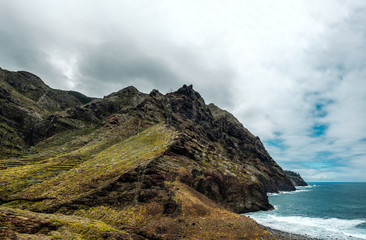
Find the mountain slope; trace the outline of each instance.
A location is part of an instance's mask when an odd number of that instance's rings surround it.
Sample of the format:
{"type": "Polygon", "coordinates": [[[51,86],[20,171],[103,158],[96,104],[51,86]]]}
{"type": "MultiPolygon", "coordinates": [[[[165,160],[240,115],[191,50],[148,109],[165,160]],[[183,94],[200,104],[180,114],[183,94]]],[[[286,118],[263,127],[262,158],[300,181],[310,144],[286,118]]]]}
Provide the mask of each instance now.
{"type": "Polygon", "coordinates": [[[19,155],[28,147],[38,141],[45,138],[44,131],[36,132],[43,127],[42,124],[52,113],[61,112],[65,109],[86,103],[93,99],[76,92],[51,89],[38,77],[28,72],[11,72],[0,68],[0,135],[1,155],[19,155]]]}
{"type": "Polygon", "coordinates": [[[1,69],[1,123],[6,134],[2,134],[2,142],[11,142],[2,151],[0,182],[0,204],[7,207],[27,209],[37,212],[72,214],[105,222],[113,227],[134,226],[144,232],[154,233],[156,238],[173,239],[179,236],[189,236],[193,239],[210,239],[220,228],[224,234],[234,234],[224,239],[237,239],[240,233],[247,232],[249,237],[269,237],[266,232],[246,218],[237,216],[227,210],[240,213],[244,212],[271,209],[266,193],[284,190],[294,190],[294,186],[282,170],[269,155],[258,138],[252,135],[234,116],[212,104],[206,105],[202,97],[190,86],[185,85],[174,93],[162,94],[155,90],[148,94],[141,93],[133,87],[126,88],[100,99],[91,99],[79,94],[50,89],[39,78],[27,73],[13,73],[1,69]],[[240,231],[231,230],[228,218],[232,220],[240,231]],[[217,229],[208,226],[216,221],[217,229]],[[246,225],[251,225],[252,231],[248,232],[246,225]],[[39,100],[47,97],[47,104],[39,100]],[[198,227],[198,221],[202,231],[193,230],[198,227]],[[59,95],[64,99],[62,103],[58,101],[59,95]],[[227,223],[220,223],[224,218],[227,223]],[[59,105],[48,104],[55,102],[59,105]],[[7,107],[12,106],[11,112],[7,107]]]}

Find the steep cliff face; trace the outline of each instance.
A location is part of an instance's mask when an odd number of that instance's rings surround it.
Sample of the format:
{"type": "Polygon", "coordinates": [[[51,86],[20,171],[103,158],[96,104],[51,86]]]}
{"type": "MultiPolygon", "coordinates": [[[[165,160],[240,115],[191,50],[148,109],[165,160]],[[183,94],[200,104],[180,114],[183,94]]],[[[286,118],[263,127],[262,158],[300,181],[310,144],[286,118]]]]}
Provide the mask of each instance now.
{"type": "MultiPolygon", "coordinates": [[[[240,213],[244,212],[271,209],[266,192],[295,190],[294,186],[284,172],[268,154],[258,137],[253,136],[234,116],[212,104],[206,105],[202,97],[190,86],[185,85],[177,91],[163,95],[156,90],[147,95],[132,87],[126,88],[100,99],[90,99],[78,93],[52,90],[34,75],[26,73],[14,73],[1,70],[0,81],[2,141],[8,151],[1,160],[0,189],[0,205],[51,213],[56,211],[67,214],[71,213],[104,221],[114,226],[131,225],[154,233],[158,232],[162,238],[194,233],[193,229],[186,227],[194,219],[202,217],[208,226],[216,215],[229,216],[223,209],[240,213]],[[169,218],[172,226],[159,230],[159,226],[169,218]],[[107,216],[105,212],[122,217],[118,220],[107,216]],[[152,221],[142,223],[138,214],[152,221]],[[58,102],[59,95],[66,99],[58,102]],[[43,103],[42,97],[47,99],[48,104],[43,103]],[[46,93],[56,91],[58,95],[46,93]]],[[[228,225],[221,226],[224,232],[228,225]]],[[[267,234],[257,233],[262,237],[267,234]]],[[[210,234],[216,230],[211,228],[210,234]]]]}
{"type": "Polygon", "coordinates": [[[286,175],[289,180],[290,178],[290,180],[294,186],[308,186],[308,185],[299,174],[291,171],[285,170],[284,172],[286,175]]]}

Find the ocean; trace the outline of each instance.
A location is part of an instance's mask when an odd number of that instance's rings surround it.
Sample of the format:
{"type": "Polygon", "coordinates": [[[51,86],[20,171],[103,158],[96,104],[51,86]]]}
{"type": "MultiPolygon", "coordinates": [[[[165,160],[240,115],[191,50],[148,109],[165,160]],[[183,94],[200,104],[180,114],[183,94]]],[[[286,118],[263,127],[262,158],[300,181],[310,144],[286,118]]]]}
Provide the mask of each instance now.
{"type": "Polygon", "coordinates": [[[299,234],[326,240],[353,240],[366,239],[366,183],[309,183],[309,186],[303,187],[297,187],[297,190],[293,192],[284,192],[269,194],[269,201],[276,208],[271,211],[263,211],[245,214],[265,226],[287,232],[299,234]]]}

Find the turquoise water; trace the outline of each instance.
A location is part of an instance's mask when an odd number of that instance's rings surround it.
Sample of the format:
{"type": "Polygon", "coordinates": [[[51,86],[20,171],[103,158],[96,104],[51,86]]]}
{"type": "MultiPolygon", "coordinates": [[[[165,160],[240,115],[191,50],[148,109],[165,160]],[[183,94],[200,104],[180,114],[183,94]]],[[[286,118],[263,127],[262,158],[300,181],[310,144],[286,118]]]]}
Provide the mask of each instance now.
{"type": "Polygon", "coordinates": [[[276,194],[269,194],[269,201],[276,209],[272,211],[264,211],[244,214],[251,217],[261,224],[276,229],[288,232],[300,234],[327,240],[329,239],[352,240],[366,239],[366,183],[311,183],[306,187],[298,187],[296,192],[283,192],[276,194]]]}

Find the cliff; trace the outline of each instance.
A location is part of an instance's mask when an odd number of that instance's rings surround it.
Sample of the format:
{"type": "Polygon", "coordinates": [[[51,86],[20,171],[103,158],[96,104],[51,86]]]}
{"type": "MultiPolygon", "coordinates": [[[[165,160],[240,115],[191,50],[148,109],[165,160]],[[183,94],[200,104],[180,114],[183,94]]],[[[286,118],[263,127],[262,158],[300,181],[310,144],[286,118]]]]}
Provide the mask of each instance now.
{"type": "MultiPolygon", "coordinates": [[[[259,237],[266,239],[271,236],[250,219],[233,213],[272,209],[267,197],[267,192],[295,190],[294,186],[281,168],[268,154],[258,137],[253,136],[234,116],[212,104],[206,105],[202,97],[190,86],[185,85],[176,91],[164,95],[155,90],[148,94],[142,93],[133,87],[126,88],[100,99],[89,98],[79,93],[51,89],[33,74],[22,72],[11,72],[0,69],[0,119],[1,147],[0,202],[4,217],[9,212],[9,207],[43,213],[42,218],[48,219],[54,212],[100,221],[114,229],[123,229],[125,235],[135,239],[174,239],[178,237],[197,239],[210,239],[220,233],[224,239],[236,239],[245,232],[248,239],[259,237]]],[[[18,235],[15,225],[9,219],[7,230],[18,235]]],[[[57,226],[71,226],[67,221],[58,219],[63,223],[57,226]]],[[[118,239],[111,230],[107,235],[114,239],[118,239]]],[[[67,229],[75,235],[79,231],[67,229]]],[[[29,213],[18,213],[23,216],[29,213]]],[[[73,218],[69,221],[79,221],[73,218]]]]}
{"type": "Polygon", "coordinates": [[[299,174],[291,171],[286,170],[284,171],[286,175],[290,180],[294,186],[308,186],[308,185],[299,174]]]}

